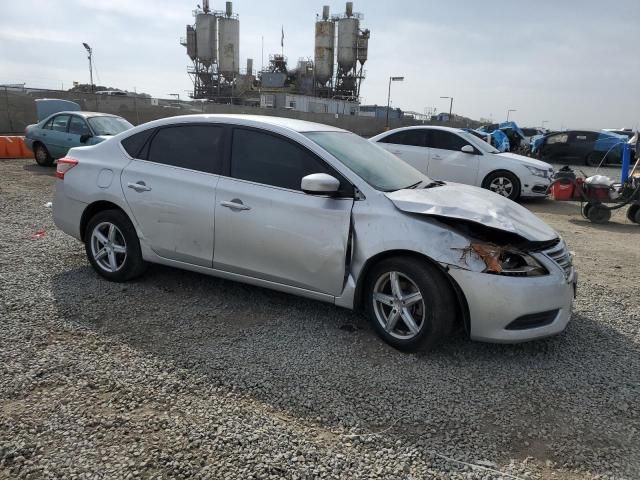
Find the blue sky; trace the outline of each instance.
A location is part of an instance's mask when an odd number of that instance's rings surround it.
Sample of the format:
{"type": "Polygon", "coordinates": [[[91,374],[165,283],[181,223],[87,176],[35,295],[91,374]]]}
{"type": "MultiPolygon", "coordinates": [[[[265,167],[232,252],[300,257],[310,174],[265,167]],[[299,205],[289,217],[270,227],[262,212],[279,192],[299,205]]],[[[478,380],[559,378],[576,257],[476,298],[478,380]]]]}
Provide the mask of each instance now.
{"type": "MultiPolygon", "coordinates": [[[[407,110],[424,111],[426,106],[448,111],[448,102],[439,96],[454,96],[454,112],[475,118],[484,117],[503,121],[509,108],[518,110],[511,116],[521,124],[534,126],[547,119],[551,128],[597,128],[640,127],[640,99],[636,87],[640,80],[640,60],[634,48],[640,44],[640,7],[635,0],[619,0],[609,3],[592,0],[503,0],[392,1],[356,0],[353,9],[364,14],[363,26],[371,30],[369,57],[361,93],[365,103],[386,104],[389,75],[405,75],[405,82],[393,84],[392,104],[407,110]]],[[[177,92],[184,96],[191,86],[186,70],[189,60],[179,42],[198,0],[61,0],[57,1],[24,0],[3,2],[0,18],[0,83],[23,83],[36,87],[68,88],[74,80],[88,83],[88,69],[82,41],[93,46],[99,83],[131,90],[135,88],[158,97],[177,92]]],[[[264,35],[265,55],[280,51],[281,26],[285,30],[285,53],[292,65],[298,58],[313,56],[314,20],[326,2],[334,13],[345,11],[343,1],[235,0],[233,9],[240,15],[241,65],[251,56],[256,67],[261,66],[261,39],[264,35]]],[[[212,0],[215,9],[223,9],[224,2],[212,0]]]]}

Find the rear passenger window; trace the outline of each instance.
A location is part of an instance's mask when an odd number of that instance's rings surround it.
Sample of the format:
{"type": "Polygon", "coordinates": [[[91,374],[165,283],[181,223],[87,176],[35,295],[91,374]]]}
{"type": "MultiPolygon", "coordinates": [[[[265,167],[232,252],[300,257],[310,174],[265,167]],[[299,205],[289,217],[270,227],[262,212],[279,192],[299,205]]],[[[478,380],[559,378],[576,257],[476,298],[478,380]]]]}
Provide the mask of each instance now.
{"type": "Polygon", "coordinates": [[[426,131],[422,130],[415,129],[413,130],[406,130],[395,133],[384,138],[379,141],[383,143],[396,144],[402,145],[425,147],[426,145],[426,131]]]}
{"type": "Polygon", "coordinates": [[[222,170],[222,155],[223,127],[206,125],[182,125],[159,129],[151,141],[148,154],[148,160],[153,162],[210,173],[220,174],[222,170]]]}
{"type": "Polygon", "coordinates": [[[463,147],[469,143],[454,133],[442,130],[429,130],[429,136],[428,145],[432,148],[448,150],[459,151],[463,147]]]}
{"type": "Polygon", "coordinates": [[[310,152],[298,146],[291,142],[276,136],[251,130],[235,129],[233,135],[231,167],[231,177],[273,186],[296,190],[300,190],[302,177],[315,173],[326,173],[336,176],[333,172],[310,152]]]}
{"type": "Polygon", "coordinates": [[[131,157],[136,158],[146,159],[146,155],[140,155],[143,149],[152,135],[155,129],[151,128],[153,129],[148,129],[130,136],[126,138],[121,141],[122,146],[131,157]]]}

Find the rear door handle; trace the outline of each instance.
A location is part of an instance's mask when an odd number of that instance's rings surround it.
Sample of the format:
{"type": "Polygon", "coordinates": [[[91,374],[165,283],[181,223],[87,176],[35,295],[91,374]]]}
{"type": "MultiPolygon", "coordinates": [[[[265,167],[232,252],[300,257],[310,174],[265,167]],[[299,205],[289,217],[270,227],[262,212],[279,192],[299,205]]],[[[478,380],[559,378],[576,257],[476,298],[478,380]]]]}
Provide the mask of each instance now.
{"type": "Polygon", "coordinates": [[[144,182],[140,181],[136,183],[129,182],[127,187],[133,189],[137,192],[141,192],[150,191],[153,189],[152,188],[147,186],[144,182]]]}
{"type": "Polygon", "coordinates": [[[237,199],[234,199],[230,201],[223,201],[219,204],[222,206],[234,210],[251,210],[251,207],[243,204],[241,200],[237,199]]]}

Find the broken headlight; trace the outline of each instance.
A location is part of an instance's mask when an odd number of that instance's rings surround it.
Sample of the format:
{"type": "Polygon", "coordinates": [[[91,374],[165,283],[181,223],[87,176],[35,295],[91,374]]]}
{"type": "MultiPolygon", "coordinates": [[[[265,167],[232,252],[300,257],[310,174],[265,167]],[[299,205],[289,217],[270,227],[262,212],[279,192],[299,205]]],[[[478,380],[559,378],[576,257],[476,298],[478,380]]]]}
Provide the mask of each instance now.
{"type": "Polygon", "coordinates": [[[512,276],[521,276],[525,277],[545,275],[549,273],[537,260],[530,255],[508,246],[502,247],[496,245],[475,243],[470,245],[469,250],[484,262],[486,266],[485,272],[488,273],[512,276]]]}

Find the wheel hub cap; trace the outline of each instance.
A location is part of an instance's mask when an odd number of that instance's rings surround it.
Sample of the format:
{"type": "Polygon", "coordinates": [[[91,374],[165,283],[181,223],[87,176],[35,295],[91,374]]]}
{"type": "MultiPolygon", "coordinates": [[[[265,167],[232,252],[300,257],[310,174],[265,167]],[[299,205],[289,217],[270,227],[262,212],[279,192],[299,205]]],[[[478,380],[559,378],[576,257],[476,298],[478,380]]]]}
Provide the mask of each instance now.
{"type": "Polygon", "coordinates": [[[497,177],[491,182],[490,186],[490,190],[503,196],[508,197],[512,194],[513,190],[513,184],[508,178],[502,177],[497,177]]]}
{"type": "Polygon", "coordinates": [[[374,312],[377,320],[387,333],[396,338],[406,340],[413,338],[421,332],[425,319],[425,303],[419,288],[409,277],[399,272],[389,272],[384,274],[379,278],[374,286],[373,297],[374,312]]]}
{"type": "Polygon", "coordinates": [[[102,270],[113,273],[121,269],[125,263],[127,256],[127,245],[123,234],[117,226],[109,222],[102,222],[95,227],[91,236],[91,252],[94,260],[102,270]]]}

